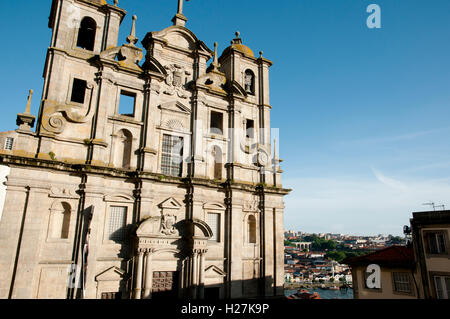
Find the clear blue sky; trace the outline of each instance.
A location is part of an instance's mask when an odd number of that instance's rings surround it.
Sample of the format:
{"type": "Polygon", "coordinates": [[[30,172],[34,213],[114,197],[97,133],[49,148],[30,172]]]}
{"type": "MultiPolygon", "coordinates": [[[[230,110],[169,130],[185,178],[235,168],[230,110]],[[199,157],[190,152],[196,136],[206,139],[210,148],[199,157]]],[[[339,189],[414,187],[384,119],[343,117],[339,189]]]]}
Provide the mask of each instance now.
{"type": "MultiPolygon", "coordinates": [[[[286,199],[285,228],[313,232],[337,232],[357,234],[401,234],[403,225],[409,223],[411,212],[428,209],[421,204],[430,201],[450,206],[450,14],[450,0],[286,0],[280,1],[258,0],[191,0],[185,4],[184,14],[189,18],[187,26],[212,49],[215,41],[219,42],[219,50],[224,50],[238,29],[245,43],[256,53],[263,49],[264,56],[276,62],[271,69],[272,126],[281,129],[281,156],[284,160],[284,186],[295,190],[286,199]],[[366,25],[366,7],[374,2],[381,7],[382,29],[368,29],[366,25]]],[[[47,24],[51,1],[47,0],[1,1],[0,21],[3,43],[0,59],[3,63],[0,91],[3,113],[0,122],[0,130],[15,130],[16,113],[24,111],[28,89],[35,89],[32,111],[37,114],[42,85],[42,71],[51,34],[47,24]]],[[[137,14],[137,35],[142,40],[147,31],[158,31],[168,26],[176,10],[177,0],[120,0],[118,5],[130,12],[122,26],[120,42],[124,42],[131,26],[131,15],[137,14]]]]}

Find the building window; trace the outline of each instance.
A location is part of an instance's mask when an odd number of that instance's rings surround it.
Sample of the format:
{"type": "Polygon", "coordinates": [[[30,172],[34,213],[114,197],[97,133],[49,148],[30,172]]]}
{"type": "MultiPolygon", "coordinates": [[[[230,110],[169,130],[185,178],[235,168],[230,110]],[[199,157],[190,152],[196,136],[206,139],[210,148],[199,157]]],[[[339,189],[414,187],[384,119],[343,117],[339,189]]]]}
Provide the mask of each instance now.
{"type": "Polygon", "coordinates": [[[207,223],[211,229],[213,234],[211,238],[210,237],[210,241],[219,242],[220,242],[220,214],[216,213],[208,213],[207,216],[207,223]]]}
{"type": "Polygon", "coordinates": [[[246,138],[254,139],[254,121],[252,120],[247,119],[246,122],[246,138]]]}
{"type": "Polygon", "coordinates": [[[211,134],[215,134],[222,135],[223,133],[223,113],[211,111],[210,126],[210,132],[211,134]]]}
{"type": "Polygon", "coordinates": [[[126,240],[126,227],[127,211],[127,207],[117,206],[110,206],[109,226],[108,231],[109,236],[109,240],[111,240],[117,243],[124,243],[126,240]]]}
{"type": "Polygon", "coordinates": [[[6,150],[12,150],[13,148],[14,138],[10,137],[6,137],[4,148],[6,150]]]}
{"type": "Polygon", "coordinates": [[[136,94],[124,91],[121,91],[119,105],[119,114],[125,116],[134,117],[135,109],[136,94]]]}
{"type": "Polygon", "coordinates": [[[251,214],[248,218],[247,224],[248,242],[251,243],[256,243],[256,218],[252,215],[251,214]]]}
{"type": "Polygon", "coordinates": [[[433,276],[434,283],[436,292],[436,295],[437,299],[450,299],[450,276],[433,276]]]}
{"type": "Polygon", "coordinates": [[[73,81],[71,99],[72,102],[84,104],[86,91],[87,86],[87,82],[85,80],[77,79],[75,78],[73,81]]]}
{"type": "Polygon", "coordinates": [[[96,28],[97,26],[95,20],[89,17],[85,17],[81,22],[78,34],[77,45],[77,47],[83,49],[91,51],[95,50],[94,49],[95,40],[96,32],[96,28]]]}
{"type": "Polygon", "coordinates": [[[254,95],[255,79],[254,73],[250,70],[246,70],[245,73],[244,77],[244,81],[245,91],[249,94],[254,95]]]}
{"type": "Polygon", "coordinates": [[[162,149],[162,158],[161,169],[163,174],[172,176],[181,177],[182,175],[182,169],[183,159],[182,161],[183,153],[183,138],[164,134],[163,136],[162,149]]]}
{"type": "Polygon", "coordinates": [[[412,289],[410,279],[410,277],[408,273],[400,272],[393,272],[394,291],[396,292],[405,293],[412,293],[412,289]]]}
{"type": "Polygon", "coordinates": [[[445,240],[446,242],[446,238],[444,232],[427,232],[426,234],[425,232],[425,237],[427,248],[427,252],[430,254],[446,254],[447,252],[446,245],[445,240]]]}

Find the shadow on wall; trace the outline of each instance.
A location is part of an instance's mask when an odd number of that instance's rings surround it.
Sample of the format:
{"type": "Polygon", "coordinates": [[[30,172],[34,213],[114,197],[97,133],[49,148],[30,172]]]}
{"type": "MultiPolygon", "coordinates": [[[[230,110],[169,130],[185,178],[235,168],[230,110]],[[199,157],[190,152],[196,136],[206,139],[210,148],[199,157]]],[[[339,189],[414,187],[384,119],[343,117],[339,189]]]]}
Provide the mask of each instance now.
{"type": "MultiPolygon", "coordinates": [[[[274,278],[270,276],[263,279],[240,280],[232,281],[227,285],[228,283],[199,286],[192,286],[188,288],[180,288],[181,281],[180,272],[153,272],[153,286],[151,295],[147,298],[142,299],[163,300],[209,300],[248,299],[285,299],[284,286],[272,287],[274,278]],[[229,285],[232,294],[230,298],[227,297],[227,291],[229,285]],[[263,282],[267,283],[265,295],[262,289],[263,282]]],[[[127,277],[120,285],[120,291],[112,294],[113,299],[132,299],[132,289],[128,291],[126,287],[131,287],[131,278],[127,277]]]]}

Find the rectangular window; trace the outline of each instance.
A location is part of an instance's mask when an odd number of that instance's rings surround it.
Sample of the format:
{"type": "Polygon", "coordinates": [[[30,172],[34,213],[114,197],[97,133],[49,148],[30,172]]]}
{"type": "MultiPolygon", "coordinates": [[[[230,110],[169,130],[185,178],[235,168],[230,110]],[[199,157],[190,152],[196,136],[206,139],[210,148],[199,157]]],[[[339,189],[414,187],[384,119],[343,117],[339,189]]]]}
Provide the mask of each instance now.
{"type": "Polygon", "coordinates": [[[8,137],[6,137],[4,148],[6,150],[12,150],[13,148],[14,138],[8,137]]]}
{"type": "Polygon", "coordinates": [[[246,137],[249,138],[253,139],[254,137],[254,121],[252,120],[247,119],[246,122],[246,137]]]}
{"type": "Polygon", "coordinates": [[[443,232],[433,232],[431,233],[426,233],[425,236],[426,241],[427,245],[427,250],[429,254],[446,254],[447,252],[445,240],[446,240],[445,236],[443,232]]]}
{"type": "Polygon", "coordinates": [[[398,272],[394,272],[393,275],[394,287],[394,291],[404,293],[412,293],[410,278],[408,273],[398,272]]]}
{"type": "Polygon", "coordinates": [[[433,277],[436,291],[436,297],[439,299],[449,299],[450,293],[450,276],[435,276],[433,277]]]}
{"type": "Polygon", "coordinates": [[[83,80],[77,79],[75,78],[73,81],[72,91],[71,100],[72,102],[84,104],[85,100],[85,95],[87,86],[87,82],[83,80]]]}
{"type": "Polygon", "coordinates": [[[119,114],[122,115],[127,116],[134,117],[135,110],[136,94],[124,91],[121,91],[119,105],[119,114]]]}
{"type": "Polygon", "coordinates": [[[211,134],[215,134],[222,135],[223,133],[223,113],[211,111],[210,126],[210,132],[211,134]]]}
{"type": "Polygon", "coordinates": [[[124,243],[126,240],[126,227],[127,211],[127,207],[117,206],[111,206],[110,208],[109,227],[108,231],[109,239],[118,243],[124,243]]]}
{"type": "Polygon", "coordinates": [[[162,156],[161,169],[163,174],[171,176],[182,177],[183,152],[183,138],[164,134],[163,136],[162,151],[162,156]]]}
{"type": "Polygon", "coordinates": [[[213,234],[211,238],[210,237],[210,241],[220,242],[220,214],[214,213],[208,213],[207,216],[207,223],[211,229],[213,234]]]}

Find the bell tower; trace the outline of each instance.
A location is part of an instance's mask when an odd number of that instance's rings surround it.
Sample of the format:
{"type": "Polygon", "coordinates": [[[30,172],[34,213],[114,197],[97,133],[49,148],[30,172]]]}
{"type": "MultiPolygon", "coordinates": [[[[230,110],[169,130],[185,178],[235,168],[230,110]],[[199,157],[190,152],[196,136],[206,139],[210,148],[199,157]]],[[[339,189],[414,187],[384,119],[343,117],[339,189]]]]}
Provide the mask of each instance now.
{"type": "Polygon", "coordinates": [[[232,174],[234,179],[241,179],[240,175],[253,182],[273,185],[273,174],[263,174],[268,170],[272,170],[272,153],[270,125],[269,75],[269,69],[273,63],[263,57],[261,52],[257,59],[252,50],[243,43],[240,32],[235,32],[236,37],[231,41],[231,45],[225,49],[219,59],[220,69],[227,77],[227,86],[233,97],[232,101],[234,105],[231,109],[230,124],[236,135],[233,147],[233,158],[228,159],[233,163],[238,163],[248,166],[257,166],[261,168],[260,173],[238,172],[246,169],[238,166],[234,167],[232,174]],[[244,138],[239,138],[240,134],[244,134],[244,138]],[[238,156],[245,153],[249,156],[238,156]]]}
{"type": "MultiPolygon", "coordinates": [[[[76,140],[72,137],[77,136],[77,142],[90,138],[92,115],[95,110],[96,96],[99,92],[96,77],[98,69],[93,62],[93,58],[108,48],[117,46],[120,25],[127,12],[117,6],[118,0],[114,0],[114,5],[109,4],[104,0],[53,0],[48,25],[52,30],[51,42],[48,51],[43,74],[44,84],[41,103],[37,125],[37,134],[39,138],[37,153],[38,158],[49,159],[49,154],[57,153],[54,138],[59,137],[68,142],[76,140]],[[74,134],[73,130],[65,132],[64,128],[69,123],[77,123],[74,134]]],[[[86,147],[80,146],[80,150],[68,155],[72,158],[77,158],[81,161],[86,158],[86,147]]],[[[56,154],[61,158],[63,154],[56,154]]]]}

